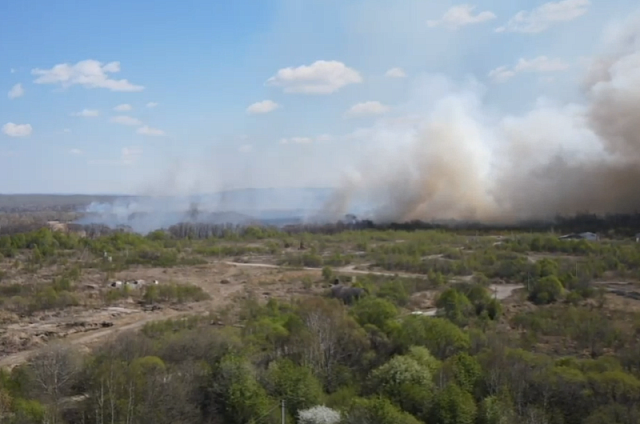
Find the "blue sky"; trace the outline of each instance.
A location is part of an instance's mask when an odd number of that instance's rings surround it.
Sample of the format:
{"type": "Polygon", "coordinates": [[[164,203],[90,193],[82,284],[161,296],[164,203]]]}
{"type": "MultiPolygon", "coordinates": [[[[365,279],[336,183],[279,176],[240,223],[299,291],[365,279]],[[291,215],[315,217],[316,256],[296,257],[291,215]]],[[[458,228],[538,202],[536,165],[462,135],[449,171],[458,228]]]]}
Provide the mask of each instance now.
{"type": "MultiPolygon", "coordinates": [[[[0,6],[0,88],[0,193],[154,193],[211,191],[239,187],[328,186],[339,184],[340,176],[368,155],[384,154],[371,149],[370,131],[385,123],[418,115],[442,93],[438,84],[424,82],[436,74],[460,84],[471,84],[482,93],[483,108],[498,116],[526,111],[542,97],[564,102],[580,101],[579,72],[585,59],[593,55],[606,29],[638,9],[633,0],[479,1],[469,4],[415,0],[190,0],[174,2],[112,0],[108,2],[36,1],[4,0],[0,6]]],[[[395,137],[392,133],[384,140],[393,151],[395,137]]]]}

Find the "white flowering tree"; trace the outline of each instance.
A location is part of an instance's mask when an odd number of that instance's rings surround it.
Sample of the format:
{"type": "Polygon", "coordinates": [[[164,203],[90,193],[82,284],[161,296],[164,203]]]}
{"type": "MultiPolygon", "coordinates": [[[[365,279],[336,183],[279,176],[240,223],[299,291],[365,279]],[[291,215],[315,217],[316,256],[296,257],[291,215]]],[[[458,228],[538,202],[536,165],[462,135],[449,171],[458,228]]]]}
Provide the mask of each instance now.
{"type": "Polygon", "coordinates": [[[298,411],[298,424],[336,424],[340,422],[341,416],[339,412],[327,407],[323,405],[319,405],[308,409],[298,411]]]}

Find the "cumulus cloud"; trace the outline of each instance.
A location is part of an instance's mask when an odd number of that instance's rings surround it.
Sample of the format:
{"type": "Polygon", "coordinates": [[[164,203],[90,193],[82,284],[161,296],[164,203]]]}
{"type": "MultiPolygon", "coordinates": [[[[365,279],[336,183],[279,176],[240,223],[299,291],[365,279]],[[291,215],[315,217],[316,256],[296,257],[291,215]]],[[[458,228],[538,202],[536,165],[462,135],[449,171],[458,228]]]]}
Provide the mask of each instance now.
{"type": "Polygon", "coordinates": [[[133,165],[138,162],[141,157],[143,153],[142,148],[134,146],[135,147],[125,147],[121,149],[119,159],[101,159],[89,160],[88,164],[92,165],[107,166],[128,166],[133,165]]]}
{"type": "Polygon", "coordinates": [[[557,2],[548,2],[530,11],[521,10],[515,15],[503,26],[496,28],[496,32],[538,33],[546,30],[556,23],[571,21],[587,13],[590,4],[590,0],[564,0],[557,2]]]}
{"type": "Polygon", "coordinates": [[[11,68],[10,70],[10,74],[11,72],[12,74],[16,72],[16,69],[15,68],[11,68]]]}
{"type": "Polygon", "coordinates": [[[19,83],[18,83],[11,88],[8,93],[8,98],[10,99],[14,99],[23,96],[25,92],[21,84],[19,83]]]}
{"type": "Polygon", "coordinates": [[[74,155],[81,155],[83,153],[82,150],[75,148],[73,148],[69,150],[69,154],[74,155]]]}
{"type": "Polygon", "coordinates": [[[99,116],[99,112],[98,110],[84,109],[82,111],[73,113],[72,112],[71,116],[86,117],[95,117],[99,116]]]}
{"type": "Polygon", "coordinates": [[[253,149],[252,145],[248,144],[246,144],[239,147],[238,150],[241,153],[249,153],[253,151],[253,149]]]}
{"type": "Polygon", "coordinates": [[[378,101],[368,101],[354,105],[345,113],[345,117],[357,117],[377,115],[383,114],[389,111],[390,109],[388,106],[384,105],[378,101]]]}
{"type": "Polygon", "coordinates": [[[56,65],[49,69],[34,69],[30,72],[37,77],[33,82],[39,84],[48,84],[59,85],[64,88],[67,88],[74,85],[78,85],[88,88],[104,88],[112,91],[127,92],[136,92],[141,91],[145,88],[140,85],[131,84],[127,79],[111,79],[109,74],[120,72],[120,62],[111,62],[104,64],[96,60],[84,60],[73,64],[64,63],[56,65]]]}
{"type": "Polygon", "coordinates": [[[13,137],[22,137],[29,136],[32,132],[32,126],[29,124],[17,124],[10,122],[5,124],[2,128],[2,132],[8,136],[13,137]]]}
{"type": "Polygon", "coordinates": [[[263,114],[271,112],[277,109],[279,106],[278,104],[270,100],[265,100],[258,102],[254,103],[247,108],[247,113],[252,114],[263,114]]]}
{"type": "Polygon", "coordinates": [[[115,111],[123,112],[126,111],[130,111],[134,108],[129,104],[121,104],[115,107],[114,108],[115,111]]]}
{"type": "Polygon", "coordinates": [[[313,142],[313,139],[309,137],[293,137],[289,138],[283,138],[280,140],[280,144],[309,144],[313,142]]]}
{"type": "Polygon", "coordinates": [[[385,75],[386,77],[395,78],[402,78],[406,77],[406,73],[405,72],[402,68],[398,67],[395,67],[388,70],[385,75]]]}
{"type": "Polygon", "coordinates": [[[129,126],[138,126],[142,125],[142,123],[139,119],[129,116],[123,115],[119,115],[121,116],[115,116],[111,118],[110,117],[110,122],[129,126]]]}
{"type": "Polygon", "coordinates": [[[281,69],[272,77],[267,80],[266,85],[274,86],[283,88],[285,93],[318,94],[331,94],[348,85],[352,84],[361,83],[363,79],[359,72],[338,61],[332,61],[318,60],[312,64],[300,66],[296,68],[290,67],[281,69]]]}
{"type": "Polygon", "coordinates": [[[70,133],[72,132],[71,129],[67,128],[63,129],[63,132],[66,133],[70,133]]]}
{"type": "Polygon", "coordinates": [[[520,58],[514,67],[501,66],[490,71],[488,75],[490,79],[497,83],[501,83],[506,81],[517,74],[523,72],[545,73],[563,71],[567,70],[569,68],[569,64],[560,59],[554,58],[549,58],[545,56],[539,56],[530,60],[520,58]]]}
{"type": "Polygon", "coordinates": [[[437,20],[428,20],[426,24],[430,27],[442,27],[454,30],[464,26],[485,22],[496,18],[496,15],[490,11],[483,11],[475,15],[472,13],[477,7],[467,4],[461,4],[452,7],[445,12],[441,19],[437,20]]]}
{"type": "Polygon", "coordinates": [[[139,128],[135,131],[139,134],[150,136],[163,136],[166,134],[162,130],[150,127],[145,125],[139,128]]]}
{"type": "Polygon", "coordinates": [[[148,102],[146,105],[147,108],[153,108],[159,105],[158,104],[157,102],[148,102]]]}

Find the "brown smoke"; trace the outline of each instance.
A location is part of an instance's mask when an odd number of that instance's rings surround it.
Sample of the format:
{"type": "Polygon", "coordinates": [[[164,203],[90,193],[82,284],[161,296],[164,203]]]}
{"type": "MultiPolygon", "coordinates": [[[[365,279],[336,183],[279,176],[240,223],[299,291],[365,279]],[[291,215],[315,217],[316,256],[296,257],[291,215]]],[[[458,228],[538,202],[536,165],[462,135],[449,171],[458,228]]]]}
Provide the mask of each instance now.
{"type": "MultiPolygon", "coordinates": [[[[634,18],[606,47],[606,52],[594,59],[584,79],[584,103],[561,106],[542,102],[523,116],[508,116],[496,121],[487,116],[477,93],[459,89],[447,93],[424,117],[410,137],[403,136],[393,148],[377,145],[375,127],[371,139],[374,159],[363,161],[356,178],[349,178],[326,206],[324,216],[335,218],[347,212],[354,199],[364,200],[375,206],[372,219],[380,221],[393,221],[449,219],[510,222],[523,219],[550,218],[558,214],[591,213],[626,213],[640,211],[640,21],[634,18]]],[[[378,130],[384,133],[387,141],[389,127],[378,130]]]]}

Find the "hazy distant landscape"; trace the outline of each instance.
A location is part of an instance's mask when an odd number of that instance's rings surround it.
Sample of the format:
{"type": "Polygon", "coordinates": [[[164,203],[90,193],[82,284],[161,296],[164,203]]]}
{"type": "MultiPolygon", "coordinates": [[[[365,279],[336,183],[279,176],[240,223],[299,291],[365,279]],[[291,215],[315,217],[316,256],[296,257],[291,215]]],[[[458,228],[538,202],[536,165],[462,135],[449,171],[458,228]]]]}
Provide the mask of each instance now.
{"type": "Polygon", "coordinates": [[[172,225],[184,221],[202,222],[218,224],[245,224],[257,222],[274,225],[283,225],[300,222],[317,213],[327,201],[332,192],[330,188],[279,188],[277,189],[245,189],[189,196],[92,195],[20,194],[0,194],[0,212],[13,213],[54,211],[76,213],[77,217],[73,221],[82,224],[102,224],[110,226],[127,225],[137,228],[144,232],[172,225]]]}

